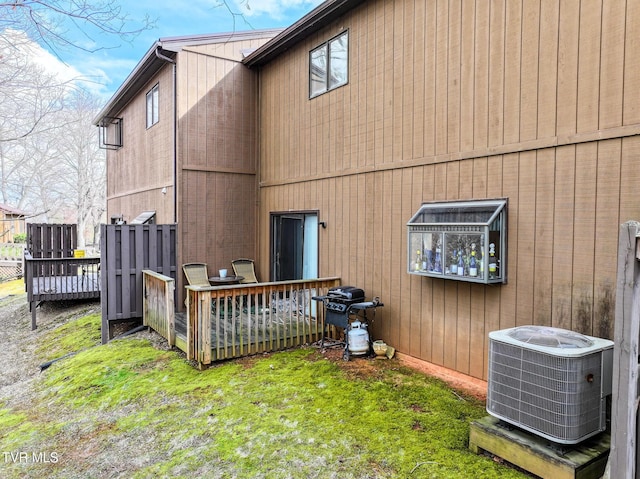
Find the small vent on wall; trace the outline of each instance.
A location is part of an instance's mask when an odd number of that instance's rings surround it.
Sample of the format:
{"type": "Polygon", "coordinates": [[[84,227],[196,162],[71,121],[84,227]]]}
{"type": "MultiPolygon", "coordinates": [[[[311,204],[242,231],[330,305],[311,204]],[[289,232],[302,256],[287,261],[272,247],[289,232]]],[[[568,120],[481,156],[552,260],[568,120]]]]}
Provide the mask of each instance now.
{"type": "Polygon", "coordinates": [[[130,224],[134,225],[139,224],[155,224],[155,218],[156,212],[154,211],[144,211],[131,221],[130,224]]]}

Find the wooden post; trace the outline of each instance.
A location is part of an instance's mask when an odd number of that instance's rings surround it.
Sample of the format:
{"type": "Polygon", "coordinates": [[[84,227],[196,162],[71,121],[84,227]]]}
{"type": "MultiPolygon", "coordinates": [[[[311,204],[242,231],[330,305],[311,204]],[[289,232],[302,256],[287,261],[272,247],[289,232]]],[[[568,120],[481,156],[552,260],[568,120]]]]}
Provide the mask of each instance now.
{"type": "Polygon", "coordinates": [[[176,346],[175,345],[175,279],[167,283],[167,289],[165,297],[165,310],[168,316],[167,327],[167,339],[170,347],[176,346]]]}
{"type": "Polygon", "coordinates": [[[636,458],[638,453],[637,440],[638,386],[638,360],[640,337],[640,296],[639,283],[640,271],[637,252],[640,230],[640,222],[628,222],[621,226],[619,238],[616,303],[615,316],[612,415],[611,450],[609,458],[609,477],[617,479],[635,479],[639,478],[636,463],[636,458]]]}

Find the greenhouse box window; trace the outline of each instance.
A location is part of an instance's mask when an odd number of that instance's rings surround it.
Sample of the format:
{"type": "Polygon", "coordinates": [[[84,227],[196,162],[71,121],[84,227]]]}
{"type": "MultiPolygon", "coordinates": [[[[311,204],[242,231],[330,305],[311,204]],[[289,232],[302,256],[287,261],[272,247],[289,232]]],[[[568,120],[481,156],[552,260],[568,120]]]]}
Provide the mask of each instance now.
{"type": "Polygon", "coordinates": [[[411,274],[480,283],[506,283],[507,261],[506,255],[507,207],[507,199],[488,199],[484,200],[437,202],[424,203],[407,223],[408,238],[407,272],[411,274]]]}

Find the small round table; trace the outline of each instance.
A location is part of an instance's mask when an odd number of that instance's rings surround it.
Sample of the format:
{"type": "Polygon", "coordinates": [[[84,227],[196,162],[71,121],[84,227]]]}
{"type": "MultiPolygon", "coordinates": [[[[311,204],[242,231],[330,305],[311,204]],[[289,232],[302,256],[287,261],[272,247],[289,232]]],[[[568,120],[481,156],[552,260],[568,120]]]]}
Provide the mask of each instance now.
{"type": "Polygon", "coordinates": [[[239,284],[245,278],[242,276],[230,276],[222,277],[218,276],[208,277],[209,282],[214,286],[234,284],[239,284]]]}

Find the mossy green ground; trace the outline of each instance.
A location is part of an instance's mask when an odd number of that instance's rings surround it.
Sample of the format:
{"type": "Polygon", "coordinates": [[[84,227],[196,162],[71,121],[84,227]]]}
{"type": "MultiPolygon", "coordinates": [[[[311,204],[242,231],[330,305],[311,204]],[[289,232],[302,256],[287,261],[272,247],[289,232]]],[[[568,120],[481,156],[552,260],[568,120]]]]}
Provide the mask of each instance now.
{"type": "Polygon", "coordinates": [[[14,280],[3,283],[0,283],[0,298],[3,298],[9,295],[14,295],[21,294],[25,292],[25,286],[23,280],[14,280]]]}
{"type": "Polygon", "coordinates": [[[484,456],[473,455],[467,448],[470,421],[485,415],[484,404],[451,391],[444,383],[399,366],[396,361],[373,361],[365,373],[347,368],[340,362],[331,361],[311,347],[217,365],[201,372],[194,368],[178,352],[157,349],[146,339],[131,337],[100,346],[100,318],[96,314],[75,319],[43,335],[38,353],[44,361],[78,351],[53,364],[38,376],[33,403],[23,410],[15,410],[0,403],[0,451],[20,451],[54,453],[55,461],[22,463],[0,462],[0,476],[8,478],[29,477],[93,477],[344,478],[518,478],[521,474],[484,456]]]}

